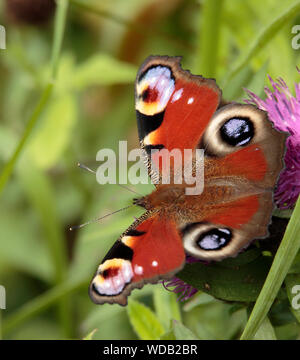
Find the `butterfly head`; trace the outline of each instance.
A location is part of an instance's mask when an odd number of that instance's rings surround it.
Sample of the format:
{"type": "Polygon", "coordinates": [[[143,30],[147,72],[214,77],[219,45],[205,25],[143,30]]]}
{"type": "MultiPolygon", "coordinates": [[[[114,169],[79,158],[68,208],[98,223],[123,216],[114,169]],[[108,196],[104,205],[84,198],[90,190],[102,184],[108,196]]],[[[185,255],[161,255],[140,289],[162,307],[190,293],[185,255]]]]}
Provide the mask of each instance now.
{"type": "Polygon", "coordinates": [[[134,198],[133,200],[133,204],[141,207],[146,209],[146,205],[147,201],[146,202],[146,197],[143,197],[139,198],[134,198]]]}

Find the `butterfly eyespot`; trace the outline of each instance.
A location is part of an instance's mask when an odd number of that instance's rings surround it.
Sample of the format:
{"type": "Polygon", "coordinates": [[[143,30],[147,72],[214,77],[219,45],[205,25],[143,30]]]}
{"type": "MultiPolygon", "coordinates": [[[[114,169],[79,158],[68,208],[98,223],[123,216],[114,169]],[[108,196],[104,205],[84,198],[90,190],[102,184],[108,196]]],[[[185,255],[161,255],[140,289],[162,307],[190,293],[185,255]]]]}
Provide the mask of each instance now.
{"type": "Polygon", "coordinates": [[[205,233],[200,235],[199,237],[196,241],[197,245],[202,249],[207,251],[212,250],[217,250],[227,245],[227,243],[231,240],[232,236],[232,232],[229,229],[225,228],[215,228],[205,233]]]}
{"type": "Polygon", "coordinates": [[[202,259],[207,259],[208,257],[212,259],[219,258],[219,254],[223,249],[230,245],[234,237],[233,230],[225,227],[216,227],[216,225],[208,223],[191,223],[186,226],[182,231],[183,235],[183,241],[184,247],[187,253],[197,258],[202,259]]]}
{"type": "Polygon", "coordinates": [[[98,271],[93,280],[91,286],[91,295],[94,299],[98,296],[112,296],[120,294],[123,290],[126,285],[130,282],[133,276],[133,273],[130,261],[122,259],[109,259],[100,265],[98,271]]]}
{"type": "Polygon", "coordinates": [[[103,278],[107,278],[117,276],[119,272],[119,268],[111,267],[112,268],[105,269],[102,274],[103,278]]]}
{"type": "Polygon", "coordinates": [[[136,86],[136,110],[141,114],[151,117],[164,111],[174,91],[175,87],[175,82],[170,68],[166,66],[157,65],[149,68],[142,73],[138,79],[136,86]]]}
{"type": "Polygon", "coordinates": [[[246,118],[231,118],[224,123],[220,129],[220,134],[223,141],[232,146],[245,146],[250,142],[254,135],[254,127],[252,121],[246,118]]]}
{"type": "MultiPolygon", "coordinates": [[[[254,105],[242,104],[229,104],[219,108],[214,115],[207,127],[199,143],[199,147],[205,149],[206,155],[214,157],[223,157],[231,153],[238,151],[244,147],[250,146],[259,142],[266,137],[266,132],[269,125],[265,113],[258,109],[254,105]]],[[[252,151],[261,151],[260,147],[254,145],[252,151]]]]}
{"type": "Polygon", "coordinates": [[[150,87],[147,87],[142,93],[140,97],[146,103],[153,103],[157,101],[159,93],[158,92],[156,89],[150,89],[150,87]]]}

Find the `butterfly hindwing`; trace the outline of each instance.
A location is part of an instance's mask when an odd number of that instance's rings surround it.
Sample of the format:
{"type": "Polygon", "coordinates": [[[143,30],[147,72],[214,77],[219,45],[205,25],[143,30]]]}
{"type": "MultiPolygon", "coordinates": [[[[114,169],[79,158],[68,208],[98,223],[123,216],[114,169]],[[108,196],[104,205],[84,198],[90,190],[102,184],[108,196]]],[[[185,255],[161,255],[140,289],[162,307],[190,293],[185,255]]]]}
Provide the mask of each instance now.
{"type": "Polygon", "coordinates": [[[195,222],[186,224],[182,230],[183,242],[185,251],[196,258],[201,259],[206,261],[219,260],[237,255],[240,251],[248,246],[250,242],[256,239],[263,238],[268,235],[268,226],[270,222],[270,214],[273,208],[272,191],[266,191],[259,194],[242,197],[234,201],[222,203],[215,207],[208,216],[204,216],[195,222]]]}

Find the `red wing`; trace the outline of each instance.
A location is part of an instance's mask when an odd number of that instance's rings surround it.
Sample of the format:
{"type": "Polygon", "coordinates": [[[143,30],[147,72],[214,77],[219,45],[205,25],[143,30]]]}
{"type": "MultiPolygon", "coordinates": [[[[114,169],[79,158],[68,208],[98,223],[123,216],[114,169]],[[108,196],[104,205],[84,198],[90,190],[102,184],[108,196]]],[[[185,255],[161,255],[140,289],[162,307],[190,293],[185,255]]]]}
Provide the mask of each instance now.
{"type": "Polygon", "coordinates": [[[213,79],[206,79],[200,76],[191,75],[188,71],[182,70],[180,66],[180,58],[171,58],[164,56],[155,56],[147,59],[141,67],[138,73],[136,81],[136,108],[139,136],[142,147],[147,151],[148,161],[152,149],[166,149],[170,151],[174,149],[195,149],[199,143],[200,139],[212,116],[220,104],[221,92],[213,79]]]}
{"type": "Polygon", "coordinates": [[[198,258],[208,260],[219,260],[226,257],[233,256],[246,247],[255,239],[266,237],[268,233],[267,227],[270,222],[273,206],[272,192],[283,165],[284,146],[286,135],[273,129],[272,124],[268,119],[266,113],[253,106],[242,104],[231,104],[219,108],[213,116],[202,137],[200,146],[205,149],[205,161],[204,168],[205,180],[204,193],[198,198],[198,203],[202,200],[202,205],[199,206],[199,214],[188,224],[183,232],[183,243],[186,251],[198,258]]]}
{"type": "Polygon", "coordinates": [[[258,109],[255,106],[246,104],[229,104],[218,109],[209,123],[202,137],[200,147],[204,149],[207,162],[207,166],[205,166],[205,178],[217,177],[220,178],[237,177],[242,177],[264,188],[269,189],[274,187],[279,174],[283,167],[283,157],[285,150],[285,146],[286,134],[285,134],[274,129],[265,112],[258,109]],[[210,166],[213,162],[214,166],[210,166]]]}
{"type": "Polygon", "coordinates": [[[194,257],[208,261],[215,260],[219,260],[237,255],[240,251],[248,246],[250,242],[256,239],[263,238],[268,235],[268,227],[273,206],[272,195],[272,191],[267,191],[262,193],[241,198],[234,201],[226,202],[216,205],[211,209],[209,214],[201,218],[198,222],[190,223],[182,230],[184,250],[194,257]]]}
{"type": "Polygon", "coordinates": [[[175,223],[156,214],[143,220],[141,219],[137,220],[137,225],[130,227],[120,239],[116,241],[100,265],[90,285],[90,294],[91,298],[94,302],[99,304],[106,303],[116,303],[123,305],[127,305],[127,297],[130,293],[132,289],[142,287],[144,283],[154,283],[161,279],[169,278],[183,267],[185,260],[185,255],[180,235],[176,229],[175,223]]]}

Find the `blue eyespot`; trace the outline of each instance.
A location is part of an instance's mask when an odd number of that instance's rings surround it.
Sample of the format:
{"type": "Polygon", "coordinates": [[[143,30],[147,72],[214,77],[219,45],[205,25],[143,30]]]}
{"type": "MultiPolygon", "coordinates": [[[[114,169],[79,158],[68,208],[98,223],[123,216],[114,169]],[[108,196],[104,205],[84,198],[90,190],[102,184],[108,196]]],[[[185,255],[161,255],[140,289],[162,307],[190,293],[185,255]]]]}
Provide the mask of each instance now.
{"type": "Polygon", "coordinates": [[[228,144],[232,146],[244,146],[248,144],[254,136],[254,126],[252,122],[251,122],[249,118],[231,118],[224,123],[220,129],[220,133],[223,140],[228,144]]]}
{"type": "Polygon", "coordinates": [[[232,233],[229,229],[225,228],[214,228],[200,235],[196,242],[199,247],[204,250],[217,250],[225,246],[230,241],[232,237],[232,233]]]}

